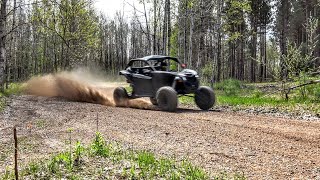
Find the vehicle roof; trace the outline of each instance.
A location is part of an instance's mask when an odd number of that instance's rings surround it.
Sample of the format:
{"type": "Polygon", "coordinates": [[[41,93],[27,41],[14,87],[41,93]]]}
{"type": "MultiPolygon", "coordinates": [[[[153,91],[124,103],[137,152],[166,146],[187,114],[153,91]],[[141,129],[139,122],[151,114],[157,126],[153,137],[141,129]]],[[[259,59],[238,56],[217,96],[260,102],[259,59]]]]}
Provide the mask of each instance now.
{"type": "Polygon", "coordinates": [[[169,56],[159,55],[149,55],[151,56],[146,56],[141,58],[133,59],[134,60],[143,60],[147,61],[152,60],[156,60],[161,61],[167,59],[171,59],[176,61],[180,63],[177,58],[169,56]]]}

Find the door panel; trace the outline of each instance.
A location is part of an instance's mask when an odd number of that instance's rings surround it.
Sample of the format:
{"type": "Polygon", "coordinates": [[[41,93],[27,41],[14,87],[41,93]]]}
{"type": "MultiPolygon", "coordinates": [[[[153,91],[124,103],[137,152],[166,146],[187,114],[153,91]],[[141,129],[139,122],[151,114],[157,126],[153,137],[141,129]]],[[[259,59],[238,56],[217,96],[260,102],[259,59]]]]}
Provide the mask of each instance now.
{"type": "Polygon", "coordinates": [[[139,74],[133,74],[132,78],[134,86],[133,88],[134,94],[134,95],[139,96],[152,96],[153,92],[152,83],[152,79],[151,77],[139,74]]]}

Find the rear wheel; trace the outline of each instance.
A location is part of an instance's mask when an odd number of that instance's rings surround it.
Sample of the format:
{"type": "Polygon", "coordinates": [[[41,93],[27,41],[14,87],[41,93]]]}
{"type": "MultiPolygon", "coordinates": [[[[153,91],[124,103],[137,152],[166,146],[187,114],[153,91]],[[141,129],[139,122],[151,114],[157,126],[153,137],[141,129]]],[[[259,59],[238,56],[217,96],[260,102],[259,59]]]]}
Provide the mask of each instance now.
{"type": "Polygon", "coordinates": [[[158,105],[157,99],[153,97],[150,97],[150,102],[154,105],[158,105]]]}
{"type": "Polygon", "coordinates": [[[121,87],[117,87],[114,91],[113,95],[114,101],[116,106],[120,106],[122,107],[127,106],[128,101],[129,97],[127,92],[125,88],[121,87]]]}
{"type": "Polygon", "coordinates": [[[200,109],[204,110],[208,110],[213,107],[213,106],[215,103],[215,95],[213,90],[212,89],[212,88],[205,86],[200,86],[196,92],[195,93],[195,102],[200,109]]]}
{"type": "Polygon", "coordinates": [[[161,110],[166,111],[170,111],[172,112],[176,110],[177,108],[178,100],[176,91],[171,87],[167,86],[163,87],[162,87],[157,91],[156,96],[156,98],[158,105],[159,106],[161,110]]]}

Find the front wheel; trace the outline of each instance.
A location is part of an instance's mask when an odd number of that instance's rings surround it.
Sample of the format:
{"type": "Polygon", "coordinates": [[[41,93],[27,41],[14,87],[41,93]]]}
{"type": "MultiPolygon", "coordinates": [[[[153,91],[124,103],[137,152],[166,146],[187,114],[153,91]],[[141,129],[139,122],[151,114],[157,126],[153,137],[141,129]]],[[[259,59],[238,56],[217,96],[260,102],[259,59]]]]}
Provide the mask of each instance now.
{"type": "Polygon", "coordinates": [[[159,106],[161,110],[165,111],[169,111],[171,112],[176,111],[178,102],[177,94],[175,90],[171,87],[167,86],[163,87],[161,87],[157,92],[156,94],[156,98],[158,105],[159,106]]]}
{"type": "Polygon", "coordinates": [[[200,86],[196,92],[195,93],[195,102],[198,107],[203,110],[208,110],[213,107],[213,106],[215,103],[215,95],[213,90],[212,89],[212,88],[205,86],[200,86]]]}
{"type": "Polygon", "coordinates": [[[157,99],[153,97],[150,97],[150,102],[154,105],[158,105],[157,99]]]}
{"type": "Polygon", "coordinates": [[[115,105],[119,107],[123,107],[127,106],[127,105],[129,98],[128,94],[125,88],[121,87],[117,87],[114,91],[113,96],[115,104],[115,105]]]}

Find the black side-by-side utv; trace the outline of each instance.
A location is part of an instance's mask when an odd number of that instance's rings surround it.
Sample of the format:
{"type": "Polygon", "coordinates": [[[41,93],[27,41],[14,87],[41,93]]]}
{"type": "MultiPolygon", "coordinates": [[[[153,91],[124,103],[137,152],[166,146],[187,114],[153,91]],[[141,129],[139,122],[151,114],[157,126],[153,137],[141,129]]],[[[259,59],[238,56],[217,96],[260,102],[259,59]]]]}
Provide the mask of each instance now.
{"type": "Polygon", "coordinates": [[[196,71],[188,69],[185,69],[186,64],[181,64],[177,58],[167,56],[155,55],[130,60],[125,69],[119,72],[119,74],[125,76],[132,89],[132,93],[129,95],[124,87],[120,87],[116,88],[113,95],[114,96],[114,100],[117,106],[121,106],[122,102],[131,98],[150,97],[150,101],[155,105],[158,105],[161,110],[168,111],[174,111],[177,109],[178,101],[178,95],[187,95],[194,94],[195,102],[200,109],[205,110],[209,110],[215,103],[215,95],[212,89],[206,86],[199,86],[199,77],[196,71]],[[179,73],[178,69],[182,69],[179,73]]]}

